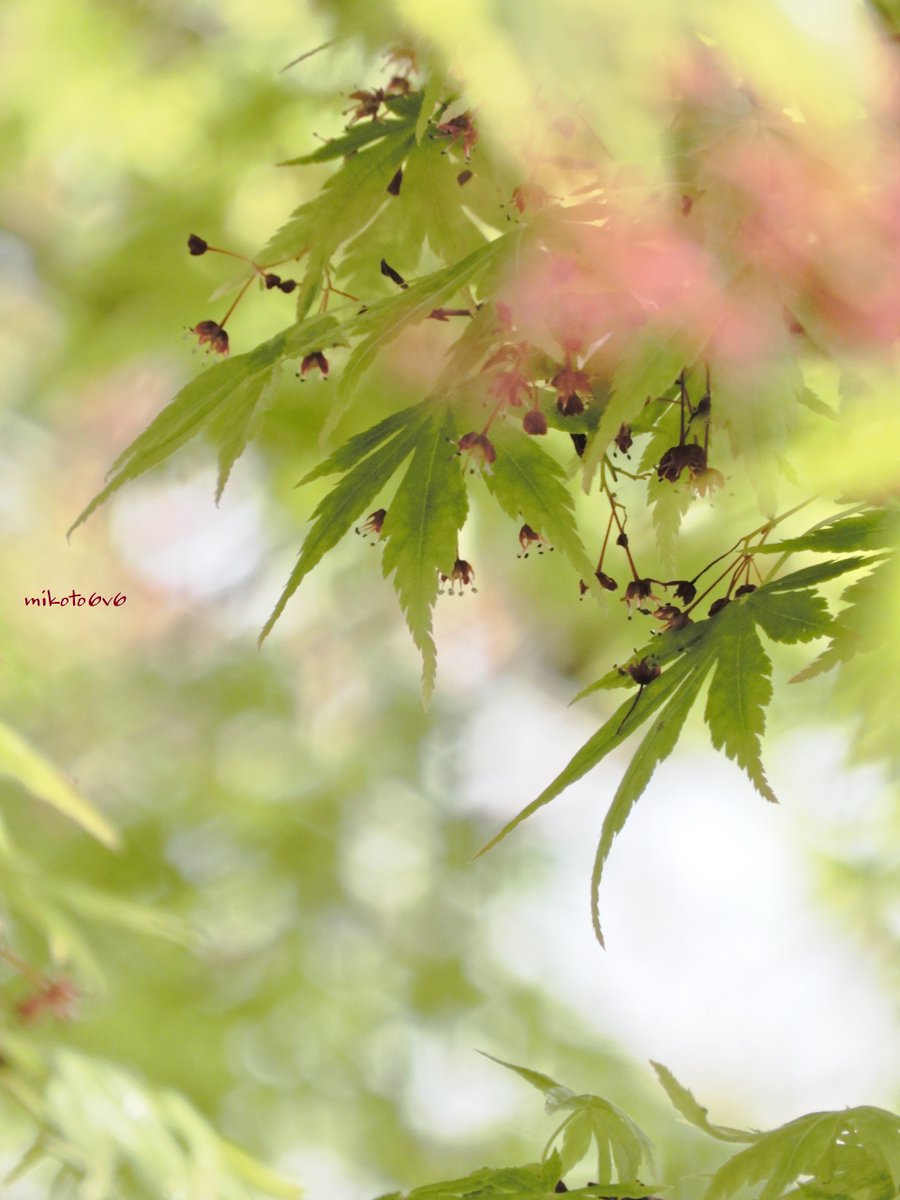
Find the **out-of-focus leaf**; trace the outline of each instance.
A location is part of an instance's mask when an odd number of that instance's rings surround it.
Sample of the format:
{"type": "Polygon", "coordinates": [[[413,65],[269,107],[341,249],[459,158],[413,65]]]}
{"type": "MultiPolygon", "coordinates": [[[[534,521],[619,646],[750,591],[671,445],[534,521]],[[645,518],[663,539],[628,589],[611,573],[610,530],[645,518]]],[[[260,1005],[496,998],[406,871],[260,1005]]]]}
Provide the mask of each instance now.
{"type": "Polygon", "coordinates": [[[753,1142],[760,1136],[755,1132],[736,1129],[711,1123],[708,1118],[708,1110],[700,1104],[689,1090],[679,1083],[670,1070],[660,1063],[650,1061],[662,1087],[677,1112],[689,1122],[713,1137],[726,1142],[753,1142]]]}
{"type": "Polygon", "coordinates": [[[74,789],[61,772],[5,722],[0,722],[0,775],[11,779],[36,798],[46,803],[79,825],[87,832],[111,848],[117,846],[119,839],[117,832],[101,813],[74,789]]]}

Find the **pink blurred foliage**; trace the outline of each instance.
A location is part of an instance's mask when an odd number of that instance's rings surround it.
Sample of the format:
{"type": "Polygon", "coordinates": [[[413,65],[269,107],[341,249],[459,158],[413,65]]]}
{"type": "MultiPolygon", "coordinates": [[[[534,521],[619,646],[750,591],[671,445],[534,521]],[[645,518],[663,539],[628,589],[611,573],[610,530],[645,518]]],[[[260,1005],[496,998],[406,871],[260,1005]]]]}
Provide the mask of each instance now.
{"type": "Polygon", "coordinates": [[[703,345],[708,353],[734,367],[787,346],[786,335],[808,336],[824,351],[877,353],[887,350],[900,332],[900,162],[896,116],[898,88],[884,87],[866,115],[849,126],[826,126],[766,103],[704,47],[685,57],[672,76],[677,111],[671,127],[672,164],[670,181],[650,186],[639,173],[596,164],[593,186],[563,192],[558,179],[544,178],[548,192],[563,199],[541,210],[540,237],[530,240],[499,297],[516,333],[556,359],[588,361],[596,374],[614,370],[634,335],[646,328],[661,338],[683,335],[686,345],[703,345]]]}

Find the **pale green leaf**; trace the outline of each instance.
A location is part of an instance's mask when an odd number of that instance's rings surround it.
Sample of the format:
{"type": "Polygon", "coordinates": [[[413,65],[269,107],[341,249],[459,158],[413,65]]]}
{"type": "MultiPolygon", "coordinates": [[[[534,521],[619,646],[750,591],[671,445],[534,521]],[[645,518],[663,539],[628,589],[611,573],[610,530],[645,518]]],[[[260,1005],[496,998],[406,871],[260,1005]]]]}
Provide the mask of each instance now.
{"type": "Polygon", "coordinates": [[[664,698],[667,702],[634,754],[618,787],[604,819],[593,866],[591,885],[591,908],[594,931],[600,944],[605,945],[599,917],[599,892],[603,871],[615,837],[622,829],[636,802],[646,788],[656,768],[674,749],[688,714],[698,695],[711,663],[709,650],[702,649],[674,663],[656,683],[664,682],[668,685],[664,698]]]}
{"type": "Polygon", "coordinates": [[[636,701],[630,699],[621,705],[609,720],[578,751],[564,769],[538,797],[524,808],[478,851],[474,858],[481,857],[501,841],[519,825],[558,796],[572,784],[584,776],[602,761],[668,699],[672,692],[684,679],[686,663],[689,671],[694,665],[684,658],[645,687],[636,701]]]}
{"type": "Polygon", "coordinates": [[[571,1091],[544,1073],[525,1067],[517,1065],[483,1051],[478,1051],[483,1056],[515,1073],[543,1094],[548,1100],[553,1100],[554,1108],[565,1107],[574,1095],[571,1091]]]}
{"type": "Polygon", "coordinates": [[[759,1136],[756,1132],[741,1130],[712,1123],[708,1120],[708,1110],[700,1104],[689,1090],[679,1083],[670,1070],[661,1064],[651,1061],[652,1066],[662,1087],[676,1111],[690,1123],[713,1137],[726,1142],[754,1142],[759,1136]]]}
{"type": "Polygon", "coordinates": [[[891,510],[873,509],[863,513],[841,517],[796,537],[773,543],[766,543],[756,548],[755,553],[770,554],[807,550],[825,553],[854,552],[892,547],[898,543],[898,514],[891,510]]]}
{"type": "Polygon", "coordinates": [[[119,834],[98,810],[75,790],[63,774],[16,731],[4,722],[0,722],[0,775],[11,779],[34,797],[51,806],[110,848],[117,847],[119,840],[119,834]]]}
{"type": "Polygon", "coordinates": [[[790,644],[809,641],[826,635],[831,631],[833,622],[826,603],[822,596],[811,591],[771,592],[762,587],[745,598],[744,603],[754,619],[771,639],[778,642],[790,644]]]}
{"type": "Polygon", "coordinates": [[[611,395],[596,431],[590,439],[584,455],[585,487],[587,491],[600,460],[611,444],[622,424],[628,424],[642,409],[646,401],[667,391],[685,366],[687,361],[683,339],[661,334],[649,328],[633,339],[613,377],[611,395]]]}
{"type": "Polygon", "coordinates": [[[396,140],[403,137],[412,128],[417,129],[421,110],[422,93],[413,93],[408,96],[388,97],[386,101],[388,107],[395,115],[384,120],[359,122],[351,126],[340,135],[328,140],[314,151],[277,164],[281,166],[293,166],[319,163],[352,156],[369,144],[386,138],[396,140]]]}
{"type": "Polygon", "coordinates": [[[565,474],[562,468],[540,445],[538,439],[523,432],[519,425],[508,422],[498,422],[489,433],[497,454],[489,473],[484,476],[487,486],[505,512],[515,520],[521,519],[535,530],[549,543],[565,554],[578,574],[585,580],[593,578],[594,566],[585,551],[576,527],[572,495],[564,483],[565,474]]]}
{"type": "Polygon", "coordinates": [[[314,243],[318,258],[326,263],[343,242],[358,233],[388,199],[386,187],[414,143],[413,122],[386,122],[391,128],[383,128],[384,136],[376,143],[353,154],[326,182],[322,190],[315,198],[299,207],[256,256],[257,262],[272,263],[299,257],[314,243]]]}
{"type": "Polygon", "coordinates": [[[215,498],[217,504],[220,500],[234,464],[258,430],[264,414],[272,402],[278,381],[278,365],[268,370],[253,376],[240,383],[221,405],[211,419],[209,427],[210,434],[219,445],[218,474],[215,498]]]}
{"type": "Polygon", "coordinates": [[[713,745],[735,761],[745,771],[760,794],[773,803],[777,799],[768,782],[761,762],[760,739],[765,727],[765,709],[771,699],[771,663],[762,646],[749,605],[736,600],[716,615],[716,668],[710,686],[704,715],[713,745]]]}
{"type": "Polygon", "coordinates": [[[249,352],[214,364],[188,383],[149,425],[114,461],[107,484],[79,515],[69,530],[69,535],[104,502],[123,486],[164,461],[204,430],[210,430],[223,410],[228,414],[220,431],[223,447],[220,463],[220,482],[244,444],[254,425],[254,413],[271,379],[275,368],[284,358],[298,356],[334,343],[340,339],[339,327],[332,317],[320,316],[307,321],[297,322],[249,352]]]}
{"type": "Polygon", "coordinates": [[[393,413],[374,425],[348,439],[321,463],[302,478],[297,486],[301,486],[327,475],[348,472],[359,460],[374,450],[391,436],[420,419],[423,411],[421,402],[393,413]]]}
{"type": "Polygon", "coordinates": [[[470,219],[463,208],[465,190],[456,182],[460,170],[445,152],[441,141],[427,138],[411,150],[404,169],[404,187],[428,203],[425,218],[426,237],[434,253],[447,264],[456,263],[477,249],[485,241],[485,236],[470,219]]]}
{"type": "Polygon", "coordinates": [[[417,144],[421,143],[435,108],[440,101],[446,82],[446,74],[444,70],[436,65],[432,65],[424,89],[415,127],[415,139],[417,144]]]}
{"type": "Polygon", "coordinates": [[[404,292],[374,304],[348,324],[347,331],[350,336],[363,336],[364,340],[355,347],[344,368],[339,389],[341,399],[347,399],[352,395],[361,377],[370,366],[380,351],[410,325],[428,317],[432,310],[450,300],[459,290],[472,282],[495,259],[512,251],[515,244],[515,234],[508,234],[476,249],[461,261],[439,270],[412,284],[404,292]]]}
{"type": "Polygon", "coordinates": [[[418,419],[409,421],[399,427],[392,439],[358,462],[320,502],[313,513],[313,524],[305,539],[297,562],[273,611],[260,634],[260,643],[266,638],[291,597],[305,577],[338,542],[367,508],[413,450],[418,436],[422,420],[427,414],[421,405],[418,419]]]}
{"type": "Polygon", "coordinates": [[[423,656],[423,692],[427,701],[433,688],[436,669],[436,652],[432,635],[432,610],[438,592],[439,572],[450,577],[458,555],[457,538],[467,514],[467,497],[459,458],[454,445],[458,438],[452,406],[441,398],[430,405],[431,417],[419,433],[412,460],[389,508],[382,531],[386,543],[383,560],[384,577],[391,575],[413,639],[423,656]]]}
{"type": "Polygon", "coordinates": [[[798,570],[764,585],[767,593],[804,589],[840,576],[876,562],[877,558],[873,556],[866,557],[854,556],[846,559],[831,560],[798,570]]]}

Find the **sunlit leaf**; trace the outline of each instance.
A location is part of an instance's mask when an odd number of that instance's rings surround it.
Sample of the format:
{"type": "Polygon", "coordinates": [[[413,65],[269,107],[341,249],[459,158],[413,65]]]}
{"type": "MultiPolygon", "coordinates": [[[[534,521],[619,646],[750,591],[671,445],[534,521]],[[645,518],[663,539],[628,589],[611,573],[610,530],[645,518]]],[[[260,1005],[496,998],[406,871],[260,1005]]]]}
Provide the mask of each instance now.
{"type": "Polygon", "coordinates": [[[11,779],[36,798],[53,807],[107,846],[115,847],[119,840],[118,833],[101,813],[74,789],[64,775],[18,733],[4,722],[0,722],[0,775],[11,779]]]}

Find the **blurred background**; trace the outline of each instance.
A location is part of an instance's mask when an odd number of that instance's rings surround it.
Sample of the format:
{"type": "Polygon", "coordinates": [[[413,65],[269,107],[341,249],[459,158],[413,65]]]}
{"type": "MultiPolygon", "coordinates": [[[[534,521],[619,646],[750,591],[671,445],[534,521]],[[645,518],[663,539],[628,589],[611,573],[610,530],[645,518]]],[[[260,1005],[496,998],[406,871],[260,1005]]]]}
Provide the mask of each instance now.
{"type": "MultiPolygon", "coordinates": [[[[775,698],[766,750],[781,809],[763,804],[734,766],[691,737],[657,775],[616,846],[604,886],[605,955],[593,941],[587,898],[594,842],[626,757],[619,755],[477,864],[472,853],[551,778],[608,712],[602,700],[567,709],[572,694],[634,648],[620,622],[604,624],[553,554],[517,561],[515,540],[484,505],[467,531],[479,592],[438,603],[438,694],[423,712],[417,658],[372,548],[351,535],[304,586],[261,651],[255,639],[289,572],[315,498],[293,484],[317,461],[333,383],[286,378],[258,439],[238,464],[218,508],[212,453],[200,444],[121,493],[67,542],[65,532],[119,452],[205,362],[184,330],[219,311],[211,295],[231,278],[226,260],[188,258],[188,233],[250,255],[328,173],[274,167],[342,129],[347,92],[385,81],[382,51],[412,28],[465,74],[501,135],[534,87],[575,80],[623,160],[654,163],[663,139],[658,82],[668,41],[692,14],[774,88],[784,72],[824,120],[840,121],[865,100],[874,55],[863,6],[841,1],[731,6],[645,4],[640,19],[615,3],[602,18],[569,0],[550,24],[531,5],[330,3],[161,0],[4,0],[0,13],[0,529],[3,569],[0,712],[122,831],[120,850],[107,849],[8,785],[0,796],[9,838],[48,880],[80,880],[184,919],[195,938],[191,948],[97,923],[86,934],[99,969],[73,1020],[35,1023],[29,1038],[98,1055],[184,1094],[227,1136],[303,1183],[309,1195],[351,1200],[484,1164],[535,1158],[551,1127],[536,1098],[477,1049],[548,1072],[577,1091],[598,1091],[640,1119],[661,1148],[662,1176],[709,1168],[718,1151],[672,1125],[646,1060],[665,1062],[723,1122],[768,1127],[808,1110],[899,1102],[897,802],[888,736],[851,743],[846,700],[826,675],[775,698]],[[23,598],[45,590],[127,594],[121,607],[26,609],[23,598]],[[336,45],[283,73],[284,64],[335,36],[336,45]],[[590,18],[591,37],[571,37],[590,18]]],[[[291,321],[291,300],[277,292],[247,302],[233,320],[232,344],[246,347],[291,321]]],[[[370,383],[374,416],[417,398],[413,383],[381,374],[370,383]]],[[[5,1099],[0,1161],[23,1153],[28,1128],[5,1099]]],[[[693,533],[698,561],[719,547],[713,519],[699,519],[693,533]]],[[[802,647],[775,659],[781,681],[809,660],[802,647]]],[[[8,1011],[19,981],[0,964],[8,1011]]],[[[45,966],[54,949],[36,939],[26,948],[45,966]]],[[[8,1194],[43,1195],[39,1175],[8,1194]]]]}

